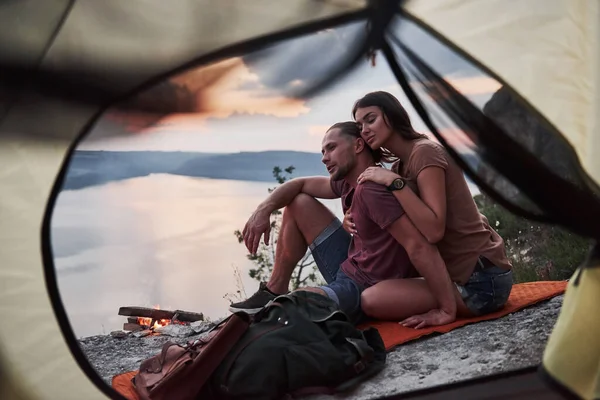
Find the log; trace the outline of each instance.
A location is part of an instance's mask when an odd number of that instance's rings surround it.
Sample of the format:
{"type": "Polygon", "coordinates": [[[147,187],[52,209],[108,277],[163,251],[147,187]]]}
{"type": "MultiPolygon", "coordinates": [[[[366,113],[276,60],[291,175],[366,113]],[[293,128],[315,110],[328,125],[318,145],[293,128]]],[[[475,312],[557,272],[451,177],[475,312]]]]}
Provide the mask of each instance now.
{"type": "Polygon", "coordinates": [[[162,319],[171,320],[175,316],[177,321],[186,322],[204,321],[203,313],[198,313],[179,310],[174,311],[141,307],[120,307],[119,310],[118,315],[133,317],[137,317],[152,318],[158,320],[162,319]]]}
{"type": "Polygon", "coordinates": [[[134,332],[139,331],[144,329],[148,329],[150,327],[145,327],[140,325],[136,323],[124,323],[123,326],[123,330],[128,331],[134,332]]]}

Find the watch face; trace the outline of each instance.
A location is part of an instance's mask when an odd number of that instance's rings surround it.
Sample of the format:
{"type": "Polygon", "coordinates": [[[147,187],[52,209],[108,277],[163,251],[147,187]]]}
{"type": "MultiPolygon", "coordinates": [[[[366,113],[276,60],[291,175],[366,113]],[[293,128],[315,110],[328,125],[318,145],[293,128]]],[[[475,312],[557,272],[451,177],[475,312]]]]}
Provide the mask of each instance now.
{"type": "Polygon", "coordinates": [[[394,179],[393,185],[395,189],[402,189],[404,186],[404,181],[400,179],[396,179],[395,181],[394,179]]]}

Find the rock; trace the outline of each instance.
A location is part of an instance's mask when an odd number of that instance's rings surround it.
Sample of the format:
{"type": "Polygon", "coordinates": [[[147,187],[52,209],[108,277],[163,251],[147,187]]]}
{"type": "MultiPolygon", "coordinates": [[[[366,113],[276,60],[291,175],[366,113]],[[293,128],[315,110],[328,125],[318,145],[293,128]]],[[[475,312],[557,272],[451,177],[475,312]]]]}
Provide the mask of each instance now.
{"type": "Polygon", "coordinates": [[[111,336],[115,338],[122,338],[127,337],[129,333],[121,330],[122,331],[114,331],[110,333],[110,337],[111,336]]]}
{"type": "Polygon", "coordinates": [[[304,398],[314,400],[350,399],[367,400],[391,396],[415,390],[513,370],[539,364],[542,358],[547,339],[553,328],[559,313],[563,296],[561,295],[501,318],[465,326],[441,335],[427,336],[400,346],[388,353],[386,366],[382,372],[365,382],[356,390],[343,396],[329,396],[321,395],[304,398]],[[544,336],[535,332],[542,329],[544,336]],[[496,346],[493,351],[489,351],[492,345],[496,346]],[[432,365],[439,367],[433,371],[432,365]]]}
{"type": "MultiPolygon", "coordinates": [[[[410,391],[535,365],[541,362],[548,335],[552,331],[562,303],[562,295],[502,318],[469,325],[441,335],[429,336],[401,345],[389,352],[384,370],[364,383],[356,390],[342,396],[311,396],[305,398],[312,400],[352,399],[367,400],[390,396],[410,391]]],[[[143,360],[159,353],[164,343],[171,341],[182,344],[203,337],[207,333],[194,333],[189,337],[171,337],[163,335],[154,335],[136,340],[132,334],[118,341],[109,335],[84,338],[80,340],[81,347],[90,362],[105,382],[110,385],[112,377],[117,374],[137,369],[143,360]]]]}
{"type": "Polygon", "coordinates": [[[138,331],[131,334],[137,338],[142,338],[147,336],[151,334],[152,334],[152,330],[146,329],[147,330],[138,331]]]}
{"type": "Polygon", "coordinates": [[[186,337],[191,336],[194,332],[192,328],[188,325],[172,324],[167,325],[159,327],[154,329],[155,332],[160,334],[169,336],[174,337],[186,337]]]}
{"type": "Polygon", "coordinates": [[[208,322],[204,321],[195,321],[197,322],[192,322],[190,325],[191,329],[196,333],[203,333],[211,329],[215,324],[213,323],[208,322]]]}

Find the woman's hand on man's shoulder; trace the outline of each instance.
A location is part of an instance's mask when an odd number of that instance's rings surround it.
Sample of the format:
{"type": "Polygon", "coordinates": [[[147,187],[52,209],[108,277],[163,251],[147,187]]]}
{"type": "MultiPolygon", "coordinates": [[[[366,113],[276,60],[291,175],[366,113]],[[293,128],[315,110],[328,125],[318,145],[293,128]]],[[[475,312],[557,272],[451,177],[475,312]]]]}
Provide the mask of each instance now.
{"type": "Polygon", "coordinates": [[[386,186],[387,187],[396,179],[401,177],[392,171],[382,167],[369,167],[358,176],[357,183],[360,184],[369,181],[386,186]]]}

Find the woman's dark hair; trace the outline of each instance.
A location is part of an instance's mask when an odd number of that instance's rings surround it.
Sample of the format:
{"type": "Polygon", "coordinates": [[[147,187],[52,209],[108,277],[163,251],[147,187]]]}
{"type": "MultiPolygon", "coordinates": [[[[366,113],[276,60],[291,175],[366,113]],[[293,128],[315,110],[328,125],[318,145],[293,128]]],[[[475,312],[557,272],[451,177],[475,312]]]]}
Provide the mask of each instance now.
{"type": "MultiPolygon", "coordinates": [[[[375,106],[379,108],[383,114],[384,120],[392,130],[407,140],[414,140],[424,138],[428,138],[427,135],[416,132],[411,123],[409,115],[398,99],[390,93],[383,91],[374,91],[367,94],[355,102],[352,111],[352,117],[356,119],[356,113],[359,108],[363,108],[375,106]]],[[[388,150],[382,148],[381,153],[383,158],[389,160],[385,162],[392,162],[399,159],[388,150]]]]}
{"type": "MultiPolygon", "coordinates": [[[[334,129],[339,129],[341,134],[354,138],[362,139],[358,125],[353,121],[346,121],[333,124],[327,131],[334,129]]],[[[375,150],[370,147],[365,143],[365,148],[371,153],[373,157],[375,162],[379,164],[383,161],[386,162],[382,154],[381,150],[375,150]]]]}

